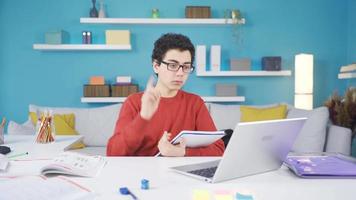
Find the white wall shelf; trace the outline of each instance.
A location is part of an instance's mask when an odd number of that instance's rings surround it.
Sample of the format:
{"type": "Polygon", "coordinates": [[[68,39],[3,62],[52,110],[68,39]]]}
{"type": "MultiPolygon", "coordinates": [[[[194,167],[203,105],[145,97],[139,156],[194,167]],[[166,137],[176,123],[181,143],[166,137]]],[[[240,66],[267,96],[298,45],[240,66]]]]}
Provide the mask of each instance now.
{"type": "MultiPolygon", "coordinates": [[[[126,97],[82,97],[81,100],[82,103],[121,103],[125,101],[126,99],[126,97]]],[[[205,96],[201,98],[206,102],[244,102],[246,97],[242,96],[224,97],[210,96],[205,96]]]]}
{"type": "Polygon", "coordinates": [[[290,70],[274,71],[265,71],[259,70],[261,71],[216,71],[218,72],[212,71],[208,71],[198,72],[197,70],[197,76],[291,76],[292,72],[290,70]]]}
{"type": "Polygon", "coordinates": [[[96,51],[100,50],[107,51],[126,50],[131,50],[131,45],[116,45],[96,44],[58,44],[60,45],[52,44],[34,44],[33,47],[33,49],[37,50],[48,51],[66,51],[70,50],[83,51],[96,51]]]}
{"type": "Polygon", "coordinates": [[[339,73],[338,75],[338,79],[349,79],[356,78],[356,72],[351,72],[349,73],[339,73]]]}
{"type": "MultiPolygon", "coordinates": [[[[233,20],[231,19],[217,18],[202,19],[188,18],[80,18],[80,23],[99,24],[200,24],[215,25],[234,24],[233,20]]],[[[242,19],[238,21],[238,24],[245,24],[245,20],[243,17],[242,19]]]]}

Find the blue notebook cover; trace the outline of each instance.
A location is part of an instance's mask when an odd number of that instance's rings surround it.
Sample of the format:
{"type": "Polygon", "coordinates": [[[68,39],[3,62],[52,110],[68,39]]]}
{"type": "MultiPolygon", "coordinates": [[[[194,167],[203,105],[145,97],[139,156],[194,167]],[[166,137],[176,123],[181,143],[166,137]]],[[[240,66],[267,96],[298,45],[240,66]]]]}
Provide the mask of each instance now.
{"type": "Polygon", "coordinates": [[[306,178],[318,178],[327,177],[331,178],[346,177],[356,177],[356,159],[351,157],[339,154],[332,154],[328,155],[308,155],[288,156],[285,161],[285,165],[290,169],[298,176],[306,178]]]}

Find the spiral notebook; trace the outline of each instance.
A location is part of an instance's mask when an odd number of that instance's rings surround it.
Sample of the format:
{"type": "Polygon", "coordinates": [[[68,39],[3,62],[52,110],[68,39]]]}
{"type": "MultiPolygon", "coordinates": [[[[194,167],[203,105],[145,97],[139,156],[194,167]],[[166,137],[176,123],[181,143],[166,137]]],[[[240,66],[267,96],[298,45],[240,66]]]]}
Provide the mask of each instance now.
{"type": "Polygon", "coordinates": [[[324,154],[316,155],[318,154],[296,155],[288,156],[284,163],[290,170],[294,172],[297,176],[305,178],[356,178],[356,159],[352,157],[341,154],[333,153],[322,153],[324,154]]]}
{"type": "MultiPolygon", "coordinates": [[[[172,139],[171,144],[177,144],[184,138],[186,142],[186,146],[191,148],[204,147],[209,145],[215,142],[220,139],[225,135],[225,131],[198,131],[182,130],[177,136],[172,139]]],[[[155,155],[155,156],[159,156],[160,152],[155,155]]]]}

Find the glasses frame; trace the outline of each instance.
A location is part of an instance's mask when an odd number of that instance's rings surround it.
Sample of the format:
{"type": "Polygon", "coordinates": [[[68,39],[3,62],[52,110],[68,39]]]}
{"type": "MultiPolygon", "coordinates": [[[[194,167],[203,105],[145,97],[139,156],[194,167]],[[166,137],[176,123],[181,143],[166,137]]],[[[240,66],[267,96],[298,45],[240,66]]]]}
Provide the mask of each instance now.
{"type": "Polygon", "coordinates": [[[191,70],[189,72],[185,72],[183,67],[185,66],[178,63],[170,63],[163,61],[160,62],[164,64],[167,66],[167,70],[175,72],[178,72],[181,67],[183,72],[184,73],[189,74],[193,73],[193,72],[195,68],[191,63],[191,70]],[[169,65],[172,64],[176,64],[180,66],[177,68],[177,70],[175,70],[169,69],[169,65]]]}

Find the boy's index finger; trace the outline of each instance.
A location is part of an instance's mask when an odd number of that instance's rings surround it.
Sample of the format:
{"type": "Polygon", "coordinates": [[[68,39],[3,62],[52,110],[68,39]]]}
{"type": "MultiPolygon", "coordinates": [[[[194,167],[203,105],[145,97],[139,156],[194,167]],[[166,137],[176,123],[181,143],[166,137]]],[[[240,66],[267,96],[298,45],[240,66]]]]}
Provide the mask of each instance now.
{"type": "Polygon", "coordinates": [[[154,83],[155,85],[155,81],[153,76],[150,76],[150,77],[147,82],[146,86],[146,90],[153,89],[155,87],[154,83]]]}

